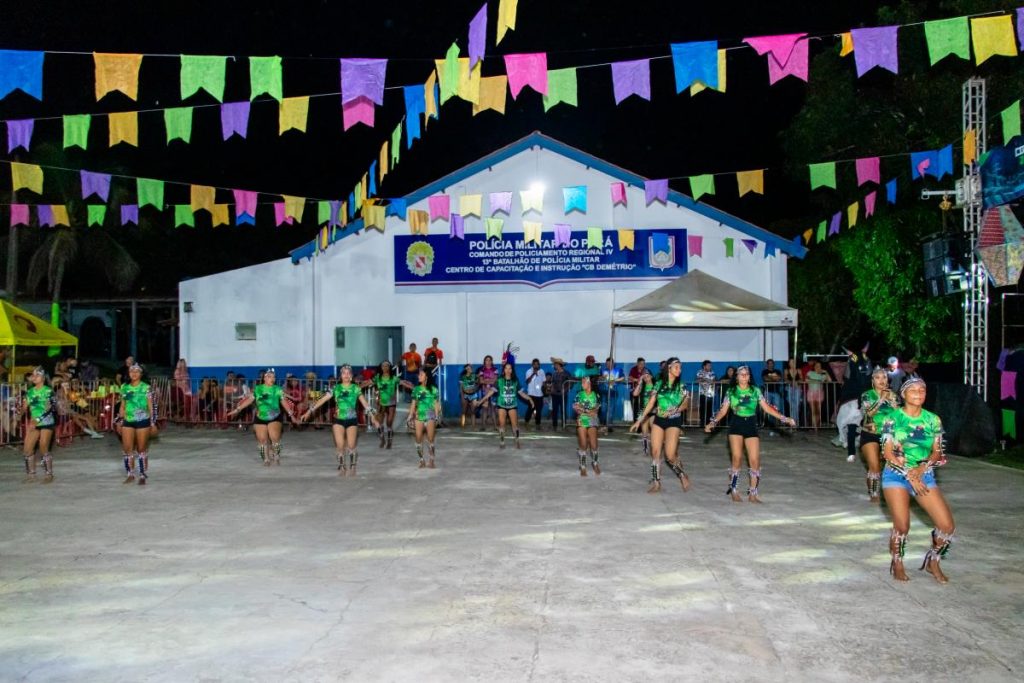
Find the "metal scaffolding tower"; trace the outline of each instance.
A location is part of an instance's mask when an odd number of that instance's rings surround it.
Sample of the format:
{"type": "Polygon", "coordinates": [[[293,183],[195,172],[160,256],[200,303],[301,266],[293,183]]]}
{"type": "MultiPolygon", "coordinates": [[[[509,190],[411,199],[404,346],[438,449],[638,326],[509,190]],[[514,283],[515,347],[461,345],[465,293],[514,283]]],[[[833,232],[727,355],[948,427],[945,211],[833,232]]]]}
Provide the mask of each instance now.
{"type": "Polygon", "coordinates": [[[986,150],[986,90],[985,79],[971,78],[963,85],[963,128],[965,139],[973,133],[976,143],[975,162],[964,166],[963,187],[963,227],[966,244],[969,250],[969,266],[963,311],[964,362],[965,384],[974,388],[987,402],[988,338],[988,273],[976,253],[978,236],[982,223],[982,204],[980,170],[977,161],[986,150]]]}

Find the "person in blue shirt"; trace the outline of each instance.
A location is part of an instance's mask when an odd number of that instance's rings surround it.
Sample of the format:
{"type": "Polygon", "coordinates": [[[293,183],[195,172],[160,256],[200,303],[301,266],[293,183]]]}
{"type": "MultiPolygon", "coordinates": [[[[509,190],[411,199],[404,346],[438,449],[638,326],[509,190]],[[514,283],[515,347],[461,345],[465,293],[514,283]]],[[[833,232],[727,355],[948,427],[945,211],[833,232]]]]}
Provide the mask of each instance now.
{"type": "Polygon", "coordinates": [[[625,382],[625,376],[621,369],[616,366],[613,357],[608,357],[602,370],[598,384],[598,392],[601,397],[599,416],[600,423],[606,426],[608,431],[612,431],[611,423],[614,418],[617,406],[620,400],[619,386],[625,382]]]}

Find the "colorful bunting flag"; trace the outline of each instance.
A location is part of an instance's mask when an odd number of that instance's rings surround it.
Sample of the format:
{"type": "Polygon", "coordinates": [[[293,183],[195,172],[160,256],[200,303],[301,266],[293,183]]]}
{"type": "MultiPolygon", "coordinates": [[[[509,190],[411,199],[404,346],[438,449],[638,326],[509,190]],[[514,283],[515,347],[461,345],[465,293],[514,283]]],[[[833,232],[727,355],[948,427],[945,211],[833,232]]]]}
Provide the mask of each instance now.
{"type": "Polygon", "coordinates": [[[1021,45],[1024,46],[1024,7],[1016,9],[1017,18],[1016,23],[1018,40],[1021,45]]]}
{"type": "Polygon", "coordinates": [[[617,232],[619,251],[628,250],[633,251],[635,246],[635,231],[632,229],[618,229],[617,232]]]}
{"type": "Polygon", "coordinates": [[[430,214],[426,211],[413,209],[408,211],[408,222],[411,234],[428,234],[429,230],[430,214]]]}
{"type": "Polygon", "coordinates": [[[266,94],[280,102],[283,93],[281,59],[278,55],[268,57],[249,57],[250,77],[250,99],[253,100],[261,94],[266,94]]]}
{"type": "Polygon", "coordinates": [[[461,57],[458,61],[458,79],[457,83],[456,96],[475,105],[479,103],[480,98],[481,78],[481,66],[479,63],[474,67],[470,68],[470,59],[461,57]]]}
{"type": "Polygon", "coordinates": [[[1000,400],[1014,400],[1017,398],[1016,391],[1016,384],[1017,372],[1015,371],[1005,370],[1001,372],[1000,383],[1000,400]]]}
{"type": "Polygon", "coordinates": [[[840,231],[841,225],[842,216],[841,212],[836,212],[833,216],[831,220],[828,232],[829,236],[834,235],[838,235],[840,231]]]}
{"type": "Polygon", "coordinates": [[[577,210],[583,213],[587,213],[587,185],[567,187],[562,189],[564,206],[564,213],[567,214],[574,210],[577,210]]]}
{"type": "Polygon", "coordinates": [[[397,216],[400,220],[406,220],[407,210],[407,201],[403,198],[395,198],[390,200],[390,202],[387,208],[387,215],[397,216]]]}
{"type": "Polygon", "coordinates": [[[826,221],[821,221],[817,229],[816,238],[817,243],[821,243],[825,241],[826,237],[826,221]]]}
{"type": "Polygon", "coordinates": [[[84,151],[88,146],[88,136],[91,120],[91,116],[87,115],[66,115],[62,117],[63,123],[63,146],[65,150],[76,145],[84,151]]]}
{"type": "Polygon", "coordinates": [[[542,95],[548,93],[547,72],[547,64],[546,53],[530,53],[528,54],[509,54],[504,56],[509,85],[513,100],[517,98],[523,87],[528,86],[542,95]]]}
{"type": "Polygon", "coordinates": [[[887,202],[890,204],[895,204],[897,200],[897,179],[892,179],[886,183],[887,202]]]}
{"type": "Polygon", "coordinates": [[[379,179],[382,183],[389,170],[389,141],[385,140],[382,144],[379,154],[378,163],[379,161],[379,179]]]}
{"type": "Polygon", "coordinates": [[[571,242],[571,226],[564,223],[557,223],[553,225],[554,231],[554,246],[558,247],[559,246],[569,247],[571,242]]]}
{"type": "Polygon", "coordinates": [[[437,82],[437,75],[436,71],[432,71],[429,76],[423,87],[424,91],[425,112],[424,127],[425,129],[431,118],[438,118],[439,114],[439,88],[437,82]]]}
{"type": "Polygon", "coordinates": [[[880,184],[880,157],[858,158],[855,163],[858,187],[863,185],[868,182],[872,182],[877,185],[880,184]]]}
{"type": "Polygon", "coordinates": [[[504,220],[499,218],[492,218],[485,218],[485,233],[486,239],[496,238],[500,239],[502,236],[504,220]]]}
{"type": "Polygon", "coordinates": [[[250,216],[255,216],[258,196],[256,192],[236,189],[232,191],[234,199],[236,218],[244,214],[250,216]]]}
{"type": "Polygon", "coordinates": [[[230,225],[228,206],[227,204],[215,204],[211,211],[211,223],[212,227],[217,227],[223,225],[230,225]]]}
{"type": "Polygon", "coordinates": [[[548,92],[544,94],[542,99],[545,112],[561,102],[574,107],[578,106],[578,94],[577,73],[575,68],[566,68],[564,69],[552,70],[548,72],[548,92]]]}
{"type": "Polygon", "coordinates": [[[1019,99],[1001,112],[1003,140],[1004,145],[1009,144],[1012,138],[1021,135],[1021,102],[1019,99]]]}
{"type": "Polygon", "coordinates": [[[273,202],[273,207],[275,218],[275,225],[279,227],[285,224],[293,224],[293,219],[286,214],[285,206],[283,202],[273,202]]]}
{"type": "Polygon", "coordinates": [[[454,213],[450,215],[450,238],[464,239],[465,227],[464,216],[454,213]]]}
{"type": "Polygon", "coordinates": [[[322,226],[329,223],[331,216],[331,207],[328,201],[321,200],[317,202],[317,225],[322,226]]]}
{"type": "Polygon", "coordinates": [[[82,195],[83,200],[94,194],[101,198],[104,202],[108,201],[111,181],[111,174],[96,173],[82,170],[80,176],[82,195]]]}
{"type": "Polygon", "coordinates": [[[54,227],[61,225],[70,227],[71,223],[69,217],[67,206],[63,204],[59,204],[55,205],[51,205],[52,219],[53,219],[52,223],[54,227]]]}
{"type": "Polygon", "coordinates": [[[767,259],[767,258],[776,256],[776,248],[774,244],[768,243],[766,242],[764,246],[764,253],[763,258],[767,259]]]}
{"type": "Polygon", "coordinates": [[[535,221],[523,221],[524,239],[524,244],[534,243],[540,246],[542,238],[542,223],[535,221]]]}
{"type": "Polygon", "coordinates": [[[428,201],[431,221],[438,220],[447,220],[450,214],[450,197],[447,195],[439,195],[429,196],[428,201]]]}
{"type": "Polygon", "coordinates": [[[613,207],[618,204],[627,205],[627,196],[625,182],[611,182],[610,187],[611,199],[613,207]]]}
{"type": "Polygon", "coordinates": [[[492,215],[500,211],[510,215],[511,211],[513,192],[493,192],[489,194],[489,200],[490,212],[492,215]]]}
{"type": "Polygon", "coordinates": [[[697,82],[716,89],[718,85],[718,48],[716,40],[702,42],[678,43],[670,45],[675,79],[676,92],[679,93],[697,82]]]}
{"type": "Polygon", "coordinates": [[[616,104],[618,104],[631,95],[637,95],[643,99],[650,100],[651,93],[650,84],[650,59],[645,59],[620,62],[615,62],[611,64],[613,87],[613,92],[616,104]]]}
{"type": "Polygon", "coordinates": [[[170,108],[164,110],[164,115],[167,139],[167,144],[176,139],[181,139],[184,143],[189,143],[191,134],[193,109],[192,107],[181,107],[179,108],[170,108]]]}
{"type": "Polygon", "coordinates": [[[474,215],[478,217],[482,217],[482,194],[469,194],[460,196],[459,207],[459,215],[463,217],[474,215]]]}
{"type": "Polygon", "coordinates": [[[734,238],[724,238],[723,241],[725,248],[725,257],[730,258],[734,257],[734,238]]]}
{"type": "Polygon", "coordinates": [[[109,92],[118,90],[132,100],[137,100],[138,75],[142,59],[142,54],[122,54],[94,53],[95,77],[95,95],[97,102],[109,92]]]}
{"type": "Polygon", "coordinates": [[[496,46],[504,38],[506,31],[515,29],[517,4],[518,0],[500,0],[497,23],[496,46]]]}
{"type": "Polygon", "coordinates": [[[747,248],[749,253],[754,253],[756,246],[756,240],[752,239],[742,239],[741,241],[746,248],[747,248]]]}
{"type": "Polygon", "coordinates": [[[468,34],[468,50],[471,68],[475,66],[484,57],[486,41],[487,15],[487,2],[480,9],[471,21],[469,25],[468,34]]]}
{"type": "Polygon", "coordinates": [[[284,203],[285,216],[301,223],[306,204],[306,197],[283,195],[284,203]]]}
{"type": "Polygon", "coordinates": [[[107,207],[105,204],[89,204],[87,207],[87,226],[102,226],[105,218],[107,207]]]}
{"type": "Polygon", "coordinates": [[[238,134],[242,139],[246,138],[250,111],[250,101],[243,101],[241,102],[226,103],[220,106],[221,114],[221,119],[222,136],[225,141],[233,135],[238,134]]]}
{"type": "Polygon", "coordinates": [[[1016,426],[1016,414],[1014,410],[1006,409],[1001,409],[1002,421],[1002,436],[1007,436],[1011,439],[1017,439],[1016,426]]]}
{"type": "Polygon", "coordinates": [[[16,162],[11,162],[12,191],[16,191],[20,189],[27,189],[37,194],[42,194],[43,190],[43,171],[41,167],[37,165],[27,164],[16,162]]]}
{"type": "Polygon", "coordinates": [[[593,248],[600,249],[604,248],[603,230],[599,227],[589,227],[587,230],[587,235],[586,248],[589,249],[593,248]]]}
{"type": "MultiPolygon", "coordinates": [[[[803,233],[804,243],[806,244],[810,244],[811,238],[813,235],[813,229],[808,229],[803,233]]],[[[799,240],[799,237],[796,239],[799,240]]]]}
{"type": "Polygon", "coordinates": [[[456,95],[458,88],[459,67],[458,60],[460,50],[457,43],[453,43],[448,49],[444,60],[435,60],[436,69],[439,85],[439,103],[443,104],[456,95]]]}
{"type": "Polygon", "coordinates": [[[977,160],[977,137],[974,129],[969,129],[964,132],[963,145],[963,164],[969,166],[977,160]]]}
{"type": "Polygon", "coordinates": [[[873,191],[865,196],[865,210],[864,214],[865,218],[872,216],[874,214],[875,210],[877,195],[877,191],[873,191]]]}
{"type": "Polygon", "coordinates": [[[958,17],[948,19],[924,22],[924,28],[928,49],[930,63],[933,67],[937,62],[949,55],[954,55],[965,60],[970,60],[970,41],[968,21],[967,17],[958,17]]]}
{"type": "Polygon", "coordinates": [[[421,137],[420,118],[425,112],[425,89],[421,86],[405,86],[403,92],[405,107],[406,133],[406,144],[407,148],[411,146],[412,141],[421,137]]]}
{"type": "Polygon", "coordinates": [[[654,254],[664,254],[668,255],[672,249],[672,241],[666,233],[656,232],[649,236],[650,251],[654,254]]]}
{"type": "Polygon", "coordinates": [[[0,50],[0,99],[16,89],[19,89],[38,100],[42,99],[43,64],[44,58],[44,52],[5,50],[0,50]]]}
{"type": "Polygon", "coordinates": [[[859,211],[859,202],[854,202],[848,206],[847,210],[847,214],[848,226],[851,228],[855,227],[858,219],[859,211]]]}
{"type": "Polygon", "coordinates": [[[385,233],[386,221],[386,212],[385,207],[371,202],[367,202],[362,209],[362,216],[364,223],[364,228],[369,229],[375,229],[382,233],[385,233]]]}
{"type": "Polygon", "coordinates": [[[218,56],[207,56],[181,55],[180,62],[180,96],[182,101],[202,88],[219,102],[223,101],[226,73],[226,57],[218,56]]]}
{"type": "Polygon", "coordinates": [[[840,57],[845,57],[854,52],[854,48],[852,34],[849,32],[845,32],[841,34],[840,57]]]}
{"type": "Polygon", "coordinates": [[[109,128],[108,135],[108,145],[111,147],[122,142],[132,146],[138,146],[138,116],[137,112],[124,112],[122,113],[113,113],[108,115],[108,124],[109,128]]]}
{"type": "Polygon", "coordinates": [[[520,191],[520,196],[522,207],[522,213],[524,214],[532,210],[543,214],[543,202],[544,188],[537,187],[526,190],[520,191]]]}
{"type": "Polygon", "coordinates": [[[342,100],[343,105],[360,97],[365,98],[377,105],[382,105],[388,59],[354,58],[342,58],[340,62],[340,72],[342,100]]]}
{"type": "Polygon", "coordinates": [[[25,204],[10,204],[10,226],[13,227],[17,225],[29,225],[30,221],[30,216],[29,205],[25,204]]]}
{"type": "Polygon", "coordinates": [[[727,50],[718,50],[717,86],[709,86],[702,82],[696,82],[690,86],[690,93],[691,97],[696,95],[705,90],[708,89],[722,93],[726,93],[727,79],[726,65],[727,63],[727,50]]]}
{"type": "Polygon", "coordinates": [[[403,124],[401,120],[400,120],[392,132],[391,141],[391,159],[390,168],[394,169],[399,162],[400,158],[403,124]]]}
{"type": "Polygon", "coordinates": [[[773,84],[787,76],[793,76],[804,81],[808,81],[808,60],[809,54],[806,33],[791,34],[746,38],[742,41],[747,43],[760,55],[768,54],[769,83],[773,84]]]}
{"type": "Polygon", "coordinates": [[[693,176],[689,179],[692,197],[695,201],[700,199],[704,194],[715,195],[715,187],[714,176],[711,174],[702,174],[704,175],[693,176]]]}
{"type": "Polygon", "coordinates": [[[668,179],[659,179],[657,180],[649,180],[645,181],[645,193],[646,205],[648,206],[655,201],[659,201],[664,204],[667,203],[668,191],[668,179]]]}
{"type": "Polygon", "coordinates": [[[371,128],[374,126],[375,114],[375,110],[373,102],[363,96],[342,104],[343,124],[343,130],[347,130],[358,123],[361,123],[371,128]]]}
{"type": "Polygon", "coordinates": [[[952,174],[953,167],[952,154],[952,144],[940,150],[935,150],[911,153],[912,178],[922,178],[927,174],[939,179],[948,174],[952,174]]]}
{"type": "Polygon", "coordinates": [[[152,206],[161,212],[164,208],[164,185],[163,181],[143,178],[136,178],[137,192],[137,199],[139,207],[143,208],[147,206],[152,206]]]}
{"type": "Polygon", "coordinates": [[[184,226],[195,227],[194,214],[189,205],[174,205],[174,227],[176,228],[184,226]]]}
{"type": "Polygon", "coordinates": [[[206,210],[212,214],[215,203],[215,199],[216,191],[214,187],[201,185],[190,185],[190,207],[193,212],[200,210],[206,210]]]}
{"type": "Polygon", "coordinates": [[[282,98],[279,103],[279,135],[289,130],[295,129],[306,133],[309,104],[310,99],[307,95],[303,97],[282,98]]]}
{"type": "Polygon", "coordinates": [[[30,148],[31,140],[34,128],[34,119],[26,119],[24,120],[11,120],[7,121],[8,138],[8,153],[13,152],[16,148],[21,147],[27,152],[30,148]]]}
{"type": "Polygon", "coordinates": [[[693,257],[693,256],[702,257],[703,236],[695,235],[688,235],[687,238],[688,252],[688,256],[693,257]]]}
{"type": "MultiPolygon", "coordinates": [[[[508,90],[508,81],[506,75],[501,75],[480,79],[479,98],[472,108],[472,112],[474,116],[484,111],[491,110],[504,114],[505,113],[508,90]]],[[[548,96],[544,95],[545,103],[548,96]]],[[[551,88],[549,79],[549,90],[551,88]]]]}
{"type": "Polygon", "coordinates": [[[1002,16],[970,18],[972,40],[975,56],[976,65],[980,65],[992,56],[999,55],[1012,57],[1017,56],[1018,52],[1011,15],[1000,15],[1002,16]]]}
{"type": "Polygon", "coordinates": [[[820,187],[828,187],[836,189],[836,166],[835,162],[823,162],[825,163],[809,164],[810,182],[810,188],[812,191],[820,187]]]}
{"type": "Polygon", "coordinates": [[[898,73],[898,35],[899,25],[850,30],[855,48],[855,61],[857,74],[859,78],[876,66],[890,71],[894,74],[898,73]]]}
{"type": "Polygon", "coordinates": [[[54,227],[53,206],[45,204],[39,204],[37,208],[38,223],[39,227],[54,227]]]}
{"type": "Polygon", "coordinates": [[[751,171],[740,172],[736,173],[737,179],[739,197],[742,197],[750,192],[762,195],[764,194],[764,170],[753,170],[751,171]]]}
{"type": "Polygon", "coordinates": [[[138,214],[139,208],[137,204],[122,204],[120,208],[120,219],[121,225],[133,224],[138,225],[138,214]]]}

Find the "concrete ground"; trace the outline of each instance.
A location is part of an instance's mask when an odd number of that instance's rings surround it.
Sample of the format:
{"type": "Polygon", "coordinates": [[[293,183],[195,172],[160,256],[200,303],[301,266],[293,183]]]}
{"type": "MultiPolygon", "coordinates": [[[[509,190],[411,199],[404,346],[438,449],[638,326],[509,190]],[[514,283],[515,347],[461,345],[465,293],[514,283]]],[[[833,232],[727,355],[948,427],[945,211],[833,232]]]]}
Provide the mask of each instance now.
{"type": "Polygon", "coordinates": [[[764,438],[763,506],[728,501],[724,435],[704,445],[701,433],[687,433],[682,449],[694,486],[685,495],[669,475],[661,495],[645,494],[649,468],[636,441],[619,432],[602,440],[602,476],[578,477],[573,443],[566,434],[526,433],[522,450],[499,451],[495,435],[444,430],[439,437],[438,470],[418,470],[411,440],[402,433],[390,452],[363,436],[358,479],[337,477],[328,431],[287,432],[281,467],[260,467],[250,432],[170,428],[152,448],[150,486],[123,485],[119,449],[113,439],[80,442],[57,453],[57,480],[51,484],[22,484],[21,456],[9,448],[0,454],[0,681],[404,681],[891,680],[1021,681],[1024,674],[1024,473],[953,457],[939,477],[957,520],[958,539],[943,566],[952,583],[942,587],[917,568],[928,543],[929,524],[916,507],[907,554],[911,583],[899,585],[888,577],[887,516],[867,501],[861,470],[822,437],[764,438]]]}

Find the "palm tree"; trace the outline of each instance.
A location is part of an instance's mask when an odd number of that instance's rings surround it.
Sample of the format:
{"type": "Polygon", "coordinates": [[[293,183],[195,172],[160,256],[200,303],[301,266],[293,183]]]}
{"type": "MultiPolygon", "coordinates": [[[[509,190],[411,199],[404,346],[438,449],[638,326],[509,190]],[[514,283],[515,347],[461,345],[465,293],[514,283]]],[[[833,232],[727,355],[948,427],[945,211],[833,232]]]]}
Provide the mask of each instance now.
{"type": "Polygon", "coordinates": [[[30,290],[37,290],[45,277],[52,303],[59,302],[65,274],[72,264],[86,264],[104,278],[111,287],[118,291],[124,291],[130,288],[138,276],[140,268],[134,258],[108,233],[100,229],[90,230],[80,227],[62,227],[52,230],[33,253],[28,264],[27,283],[30,290]]]}

